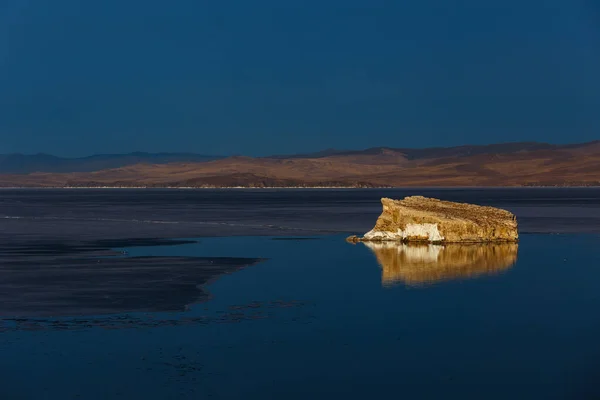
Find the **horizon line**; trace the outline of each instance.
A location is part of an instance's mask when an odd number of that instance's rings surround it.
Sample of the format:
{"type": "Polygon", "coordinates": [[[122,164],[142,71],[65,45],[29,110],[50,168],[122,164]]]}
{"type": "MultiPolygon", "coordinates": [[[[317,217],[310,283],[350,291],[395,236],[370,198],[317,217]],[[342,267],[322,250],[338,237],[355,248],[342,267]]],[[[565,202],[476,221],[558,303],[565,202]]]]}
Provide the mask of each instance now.
{"type": "Polygon", "coordinates": [[[281,153],[262,156],[250,156],[242,154],[213,154],[190,152],[179,152],[181,151],[165,152],[134,151],[123,153],[93,153],[88,155],[76,156],[60,156],[49,153],[42,152],[30,153],[17,152],[7,153],[0,153],[0,156],[48,156],[63,159],[80,159],[104,156],[150,155],[152,156],[163,155],[183,155],[220,158],[245,157],[252,158],[275,158],[315,155],[322,153],[340,153],[359,152],[378,149],[401,150],[421,150],[444,149],[449,149],[465,147],[481,147],[522,144],[555,146],[560,147],[582,146],[600,143],[600,139],[583,142],[561,143],[530,141],[519,141],[499,142],[484,144],[465,144],[446,146],[408,147],[375,146],[358,149],[343,149],[330,147],[330,148],[300,153],[281,153]]]}

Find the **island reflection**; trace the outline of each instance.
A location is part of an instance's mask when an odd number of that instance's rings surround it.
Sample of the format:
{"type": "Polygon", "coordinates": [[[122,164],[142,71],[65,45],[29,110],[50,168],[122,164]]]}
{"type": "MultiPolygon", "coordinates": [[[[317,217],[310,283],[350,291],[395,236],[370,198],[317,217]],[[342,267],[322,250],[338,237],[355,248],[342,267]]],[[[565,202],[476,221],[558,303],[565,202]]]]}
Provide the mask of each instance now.
{"type": "Polygon", "coordinates": [[[420,286],[449,280],[471,278],[483,275],[494,274],[510,269],[517,261],[518,244],[514,243],[488,244],[454,244],[444,245],[422,244],[406,244],[386,242],[382,243],[372,242],[362,242],[373,251],[382,270],[382,285],[387,286],[402,283],[413,286],[420,286]]]}

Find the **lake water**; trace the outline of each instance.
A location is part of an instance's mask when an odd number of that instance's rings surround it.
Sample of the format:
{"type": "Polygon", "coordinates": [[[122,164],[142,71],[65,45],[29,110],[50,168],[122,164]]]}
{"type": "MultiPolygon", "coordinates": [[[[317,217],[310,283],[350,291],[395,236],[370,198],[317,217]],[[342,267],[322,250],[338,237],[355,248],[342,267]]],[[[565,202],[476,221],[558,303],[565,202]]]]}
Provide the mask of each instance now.
{"type": "Polygon", "coordinates": [[[408,399],[577,399],[600,398],[600,349],[596,343],[600,332],[600,190],[591,189],[279,191],[0,191],[0,220],[3,243],[0,247],[0,399],[306,399],[402,397],[408,399]],[[517,213],[522,233],[519,245],[421,246],[371,246],[345,243],[346,235],[370,230],[380,210],[379,197],[399,197],[415,193],[453,200],[501,206],[517,213]]]}

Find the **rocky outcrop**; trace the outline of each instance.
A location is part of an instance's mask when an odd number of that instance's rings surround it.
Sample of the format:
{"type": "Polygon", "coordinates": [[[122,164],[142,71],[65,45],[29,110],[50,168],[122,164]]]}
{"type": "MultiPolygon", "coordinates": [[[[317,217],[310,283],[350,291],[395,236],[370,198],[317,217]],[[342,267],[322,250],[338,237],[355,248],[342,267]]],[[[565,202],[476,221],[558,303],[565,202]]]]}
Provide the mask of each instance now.
{"type": "Polygon", "coordinates": [[[387,286],[402,283],[411,286],[421,286],[449,280],[466,279],[501,273],[511,268],[517,260],[518,244],[514,243],[470,244],[451,244],[447,245],[425,244],[408,244],[389,242],[365,242],[364,244],[374,253],[382,270],[382,285],[387,286]]]}
{"type": "Polygon", "coordinates": [[[385,241],[408,242],[456,243],[499,242],[517,242],[518,234],[516,217],[508,211],[496,208],[480,206],[463,203],[457,203],[419,196],[410,196],[400,201],[382,197],[383,212],[379,217],[374,228],[361,238],[354,236],[347,239],[351,241],[385,241]]]}

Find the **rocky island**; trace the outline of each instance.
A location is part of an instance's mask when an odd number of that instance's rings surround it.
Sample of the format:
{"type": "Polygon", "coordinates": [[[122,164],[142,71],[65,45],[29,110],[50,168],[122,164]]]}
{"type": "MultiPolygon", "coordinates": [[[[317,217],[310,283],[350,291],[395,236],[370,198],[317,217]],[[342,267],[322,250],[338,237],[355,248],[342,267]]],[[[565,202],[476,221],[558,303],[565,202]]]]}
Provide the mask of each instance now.
{"type": "Polygon", "coordinates": [[[509,242],[516,242],[518,238],[517,222],[514,214],[502,209],[447,201],[419,196],[413,196],[398,200],[382,198],[383,211],[372,230],[368,232],[362,237],[351,236],[347,240],[351,242],[367,241],[382,242],[386,241],[403,242],[456,243],[509,242]]]}

